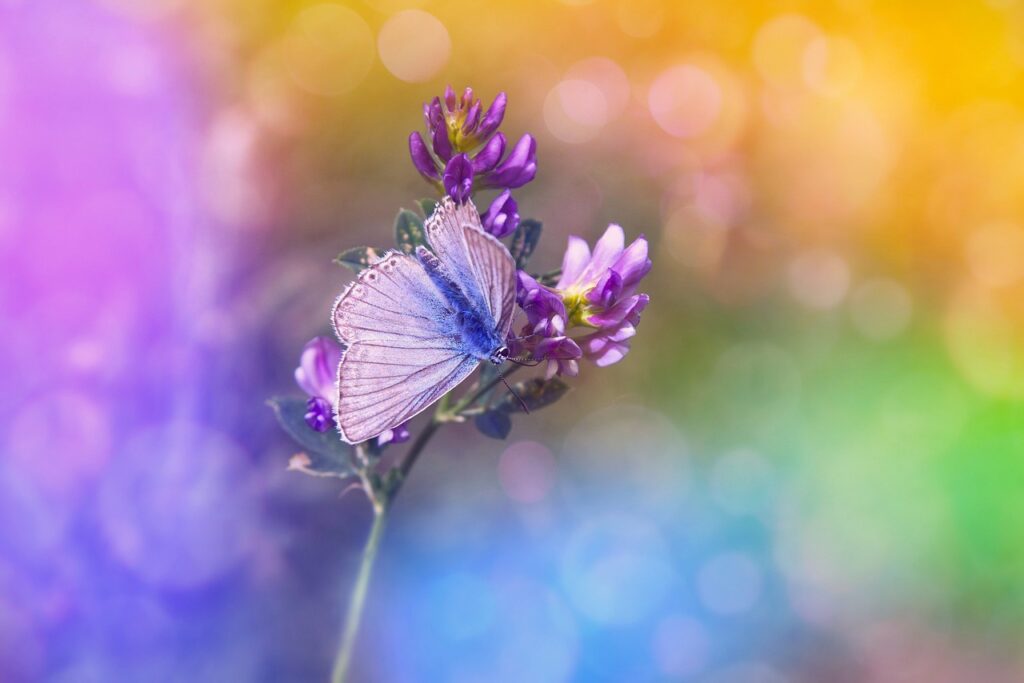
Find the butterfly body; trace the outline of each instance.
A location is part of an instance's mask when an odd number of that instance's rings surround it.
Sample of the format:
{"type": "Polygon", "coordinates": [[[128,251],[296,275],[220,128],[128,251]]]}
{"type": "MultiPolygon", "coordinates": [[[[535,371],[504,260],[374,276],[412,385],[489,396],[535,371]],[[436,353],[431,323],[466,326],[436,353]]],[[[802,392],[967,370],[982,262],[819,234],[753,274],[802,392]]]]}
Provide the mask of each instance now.
{"type": "Polygon", "coordinates": [[[363,271],[335,303],[331,318],[336,332],[346,348],[338,368],[335,414],[341,438],[350,443],[365,441],[415,416],[468,377],[484,359],[498,365],[508,357],[506,341],[514,312],[515,264],[508,250],[496,239],[483,231],[478,214],[471,202],[458,206],[447,197],[426,222],[425,232],[432,251],[420,246],[413,255],[392,251],[363,271]]]}
{"type": "Polygon", "coordinates": [[[428,275],[451,307],[445,312],[454,322],[452,333],[454,339],[466,353],[482,360],[489,360],[504,344],[504,340],[499,336],[485,304],[482,300],[470,301],[469,296],[458,284],[453,276],[439,259],[422,245],[416,249],[416,257],[422,264],[428,275]]]}

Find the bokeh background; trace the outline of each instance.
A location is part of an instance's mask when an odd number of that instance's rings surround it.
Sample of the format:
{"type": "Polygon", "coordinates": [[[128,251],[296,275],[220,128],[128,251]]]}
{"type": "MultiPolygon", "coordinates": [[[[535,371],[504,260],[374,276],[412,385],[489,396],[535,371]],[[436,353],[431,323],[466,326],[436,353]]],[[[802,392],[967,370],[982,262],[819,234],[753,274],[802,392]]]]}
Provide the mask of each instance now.
{"type": "Polygon", "coordinates": [[[420,105],[449,84],[509,95],[508,136],[531,132],[539,140],[539,178],[518,194],[522,213],[546,222],[537,268],[557,267],[568,233],[595,239],[610,220],[650,239],[655,266],[645,288],[653,298],[627,360],[603,371],[586,364],[571,398],[517,423],[508,442],[491,441],[465,427],[443,432],[418,465],[392,513],[360,643],[356,679],[382,682],[687,681],[714,683],[1024,681],[1024,3],[1014,0],[685,2],[555,1],[1,0],[0,5],[0,586],[0,681],[84,682],[320,681],[327,678],[345,599],[370,519],[367,502],[334,483],[285,471],[291,445],[263,400],[298,390],[290,377],[304,341],[327,330],[328,306],[350,276],[329,261],[345,246],[387,243],[394,213],[429,192],[407,160],[406,136],[422,125],[420,105]]]}

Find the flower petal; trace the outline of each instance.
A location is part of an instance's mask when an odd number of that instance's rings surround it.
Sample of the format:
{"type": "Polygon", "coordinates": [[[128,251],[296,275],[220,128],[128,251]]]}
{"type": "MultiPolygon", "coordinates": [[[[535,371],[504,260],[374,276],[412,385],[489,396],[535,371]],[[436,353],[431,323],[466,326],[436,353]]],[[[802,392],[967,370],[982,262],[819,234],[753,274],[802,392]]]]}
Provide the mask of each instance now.
{"type": "Polygon", "coordinates": [[[303,391],[312,397],[324,399],[329,403],[334,401],[335,377],[342,353],[341,345],[327,337],[319,336],[309,341],[305,346],[301,354],[299,367],[295,370],[294,375],[296,382],[303,391]]]}
{"type": "Polygon", "coordinates": [[[623,289],[623,284],[621,276],[614,270],[607,270],[600,278],[595,286],[586,293],[586,300],[592,305],[603,308],[607,308],[613,305],[619,298],[623,289]]]}
{"type": "Polygon", "coordinates": [[[562,273],[555,288],[560,290],[567,289],[576,284],[591,258],[590,250],[586,241],[580,237],[571,234],[568,239],[567,248],[563,258],[562,273]]]}
{"type": "Polygon", "coordinates": [[[311,396],[307,401],[307,411],[304,415],[304,419],[307,425],[312,429],[318,432],[325,432],[332,428],[335,424],[330,402],[322,398],[311,396]]]}
{"type": "Polygon", "coordinates": [[[518,225],[519,221],[518,206],[510,191],[506,189],[493,200],[485,214],[481,218],[482,224],[486,231],[500,239],[512,233],[518,225]]]}
{"type": "Polygon", "coordinates": [[[648,256],[648,241],[641,235],[625,249],[613,265],[612,269],[621,275],[624,292],[631,293],[642,278],[650,271],[652,263],[648,256]]]}
{"type": "Polygon", "coordinates": [[[611,224],[595,245],[590,262],[579,280],[579,284],[595,284],[604,272],[612,266],[623,252],[624,242],[624,233],[621,227],[616,224],[611,224]]]}
{"type": "Polygon", "coordinates": [[[640,300],[639,294],[634,296],[623,298],[616,302],[612,307],[605,310],[591,313],[585,316],[585,321],[589,324],[601,328],[611,327],[620,323],[630,315],[640,300]]]}
{"type": "Polygon", "coordinates": [[[479,122],[482,108],[478,99],[473,104],[467,113],[461,129],[463,134],[468,135],[472,133],[479,122]]]}
{"type": "Polygon", "coordinates": [[[446,166],[442,179],[446,193],[459,204],[464,203],[470,197],[473,187],[473,171],[472,164],[466,154],[459,154],[452,158],[446,166]]]}
{"type": "Polygon", "coordinates": [[[415,167],[425,178],[431,181],[437,181],[440,177],[436,164],[419,132],[415,132],[410,135],[408,142],[410,154],[415,167]]]}
{"type": "Polygon", "coordinates": [[[485,182],[488,187],[498,187],[515,188],[520,187],[533,179],[536,173],[536,140],[530,135],[526,134],[519,141],[505,160],[498,164],[496,168],[485,178],[485,182]]]}
{"type": "Polygon", "coordinates": [[[478,152],[473,160],[474,171],[479,174],[485,173],[491,170],[498,162],[505,151],[506,141],[505,137],[502,133],[498,133],[478,152]]]}
{"type": "Polygon", "coordinates": [[[480,140],[485,140],[498,129],[504,117],[507,101],[506,93],[500,92],[490,106],[484,115],[477,130],[477,135],[480,140]]]}

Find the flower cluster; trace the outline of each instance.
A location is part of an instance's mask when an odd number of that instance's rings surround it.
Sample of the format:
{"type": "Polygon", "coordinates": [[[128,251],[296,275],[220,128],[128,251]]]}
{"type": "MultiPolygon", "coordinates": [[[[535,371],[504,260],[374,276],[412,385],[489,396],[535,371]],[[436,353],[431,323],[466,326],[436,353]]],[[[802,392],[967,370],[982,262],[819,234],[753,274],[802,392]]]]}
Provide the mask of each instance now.
{"type": "MultiPolygon", "coordinates": [[[[342,356],[343,349],[341,345],[326,337],[318,336],[309,341],[305,346],[300,357],[300,362],[294,373],[295,380],[299,387],[308,395],[305,421],[310,428],[318,432],[325,432],[336,427],[333,411],[333,403],[336,393],[336,372],[342,356]]],[[[378,435],[375,446],[381,447],[389,443],[401,443],[411,438],[406,423],[378,435]]]]}
{"type": "MultiPolygon", "coordinates": [[[[506,137],[500,131],[508,98],[501,92],[486,111],[469,88],[459,98],[450,87],[423,107],[430,145],[419,132],[409,135],[409,147],[413,163],[421,175],[458,203],[467,203],[474,191],[484,188],[501,190],[480,217],[481,227],[500,240],[515,234],[509,248],[519,267],[516,280],[516,303],[523,314],[507,340],[512,359],[521,364],[546,363],[546,377],[520,387],[529,402],[546,405],[545,386],[564,387],[554,375],[577,376],[583,358],[601,367],[623,360],[650,297],[636,291],[651,267],[647,241],[642,235],[626,246],[623,228],[611,224],[591,250],[585,239],[570,235],[559,275],[533,276],[524,268],[543,231],[539,221],[520,220],[519,207],[511,191],[532,180],[536,173],[536,142],[526,133],[506,156],[506,137]]],[[[332,339],[318,336],[305,345],[294,379],[307,395],[304,415],[301,402],[290,411],[299,427],[298,439],[336,429],[337,372],[344,348],[332,339]]],[[[461,408],[474,415],[481,432],[490,435],[507,433],[508,417],[497,414],[513,408],[494,408],[478,383],[476,396],[486,402],[485,408],[473,405],[474,398],[461,408]]],[[[359,272],[373,262],[380,250],[361,247],[345,252],[341,261],[359,272]]],[[[404,423],[377,436],[369,445],[371,454],[387,443],[408,441],[410,432],[404,423]]],[[[395,223],[401,251],[412,252],[415,231],[395,223]]],[[[399,218],[422,232],[424,219],[404,210],[399,218]]],[[[322,448],[324,444],[307,438],[308,448],[322,448]]]]}
{"type": "Polygon", "coordinates": [[[457,202],[463,203],[478,189],[503,189],[483,216],[485,228],[500,239],[515,231],[519,219],[518,208],[509,191],[532,181],[536,174],[536,141],[530,134],[523,135],[506,157],[506,138],[498,129],[504,117],[507,100],[505,93],[500,93],[485,112],[471,89],[467,88],[460,99],[449,85],[442,98],[436,97],[423,108],[430,143],[429,147],[420,132],[413,132],[408,139],[410,154],[414,165],[423,177],[457,202]]]}
{"type": "Polygon", "coordinates": [[[548,360],[548,377],[556,374],[577,375],[578,359],[583,356],[601,367],[616,363],[628,353],[630,338],[634,336],[642,312],[649,302],[649,295],[635,292],[638,284],[651,268],[647,240],[641,236],[626,247],[622,227],[613,224],[608,227],[592,252],[584,239],[570,236],[562,267],[561,276],[554,288],[546,287],[524,272],[519,273],[517,285],[517,302],[528,317],[520,337],[515,338],[516,350],[528,352],[535,360],[548,360]],[[583,330],[579,336],[568,336],[571,330],[583,330]]]}
{"type": "Polygon", "coordinates": [[[419,132],[409,135],[410,156],[419,173],[447,196],[439,205],[430,198],[418,201],[423,215],[404,209],[398,212],[394,230],[397,251],[363,246],[345,250],[334,260],[356,272],[358,281],[337,300],[332,318],[339,338],[353,340],[350,349],[326,337],[315,337],[304,347],[294,378],[308,399],[282,397],[269,401],[281,425],[304,450],[292,456],[288,468],[314,476],[340,478],[363,490],[374,508],[374,521],[360,569],[333,678],[343,679],[353,651],[367,579],[388,508],[431,437],[445,424],[472,422],[481,434],[496,439],[508,438],[514,417],[557,402],[570,389],[557,375],[577,375],[584,358],[603,368],[624,359],[649,296],[636,290],[652,265],[643,235],[627,246],[622,228],[611,224],[591,250],[584,239],[571,235],[559,274],[531,275],[526,269],[544,228],[539,221],[521,218],[511,191],[533,180],[536,173],[536,142],[527,133],[506,156],[506,137],[499,131],[508,99],[501,92],[486,111],[468,88],[459,99],[450,87],[423,107],[430,145],[419,132]],[[406,268],[425,268],[462,329],[485,329],[488,344],[469,346],[447,322],[434,324],[438,306],[419,308],[418,283],[406,268]],[[442,250],[430,257],[430,211],[436,220],[449,221],[456,209],[467,249],[458,259],[442,250]],[[474,284],[491,302],[496,278],[503,303],[510,296],[512,263],[516,268],[515,300],[526,321],[502,341],[507,318],[492,305],[474,305],[474,284]],[[382,458],[382,446],[409,440],[408,420],[437,402],[430,424],[395,458],[382,458]],[[530,377],[511,385],[506,378],[521,366],[533,366],[532,360],[546,363],[546,378],[530,377]],[[470,197],[478,189],[499,190],[477,225],[471,224],[478,213],[470,197]],[[357,328],[375,333],[363,347],[359,336],[347,332],[357,328]],[[455,389],[479,365],[475,381],[465,389],[455,389]],[[504,243],[478,239],[480,227],[504,243]],[[503,381],[511,395],[498,396],[503,381]],[[414,325],[403,336],[399,324],[414,325]],[[458,274],[449,282],[439,274],[458,274]],[[380,315],[380,325],[366,324],[380,315]],[[420,359],[419,346],[428,350],[420,359]]]}

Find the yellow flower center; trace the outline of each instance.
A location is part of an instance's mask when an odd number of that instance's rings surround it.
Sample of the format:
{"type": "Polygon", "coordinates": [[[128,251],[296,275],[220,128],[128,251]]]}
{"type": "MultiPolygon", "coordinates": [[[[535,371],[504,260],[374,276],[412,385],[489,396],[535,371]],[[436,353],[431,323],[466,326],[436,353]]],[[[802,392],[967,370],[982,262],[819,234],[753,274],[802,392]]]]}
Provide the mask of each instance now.
{"type": "Polygon", "coordinates": [[[567,327],[582,326],[594,328],[595,326],[588,322],[588,318],[590,313],[585,295],[594,287],[571,287],[561,292],[561,297],[566,310],[567,319],[566,321],[567,327]]]}

